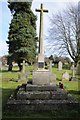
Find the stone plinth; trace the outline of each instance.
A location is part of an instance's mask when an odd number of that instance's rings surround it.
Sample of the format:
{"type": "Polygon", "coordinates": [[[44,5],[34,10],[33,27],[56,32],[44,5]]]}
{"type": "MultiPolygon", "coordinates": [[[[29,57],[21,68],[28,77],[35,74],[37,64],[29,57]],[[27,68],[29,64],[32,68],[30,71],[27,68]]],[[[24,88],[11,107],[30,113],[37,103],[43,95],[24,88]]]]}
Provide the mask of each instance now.
{"type": "Polygon", "coordinates": [[[40,70],[34,71],[33,74],[33,84],[36,85],[50,85],[51,76],[51,72],[48,70],[42,69],[40,70]]]}
{"type": "Polygon", "coordinates": [[[44,68],[44,55],[40,54],[38,56],[38,68],[44,68]]]}
{"type": "Polygon", "coordinates": [[[58,86],[52,85],[47,85],[49,86],[45,85],[40,86],[38,85],[26,85],[24,89],[23,88],[22,86],[19,88],[16,94],[12,94],[9,99],[7,103],[7,109],[5,110],[12,112],[10,111],[15,112],[17,112],[18,111],[22,113],[23,112],[28,111],[26,112],[30,111],[28,112],[33,111],[45,111],[60,110],[70,109],[73,110],[73,109],[78,107],[79,105],[77,101],[69,94],[64,90],[59,88],[58,86]]]}
{"type": "Polygon", "coordinates": [[[20,88],[19,91],[17,93],[17,100],[67,100],[68,98],[68,96],[66,95],[68,95],[66,91],[59,88],[57,87],[59,86],[53,85],[41,85],[43,86],[39,85],[41,86],[37,85],[27,85],[25,90],[22,89],[22,92],[20,88]]]}

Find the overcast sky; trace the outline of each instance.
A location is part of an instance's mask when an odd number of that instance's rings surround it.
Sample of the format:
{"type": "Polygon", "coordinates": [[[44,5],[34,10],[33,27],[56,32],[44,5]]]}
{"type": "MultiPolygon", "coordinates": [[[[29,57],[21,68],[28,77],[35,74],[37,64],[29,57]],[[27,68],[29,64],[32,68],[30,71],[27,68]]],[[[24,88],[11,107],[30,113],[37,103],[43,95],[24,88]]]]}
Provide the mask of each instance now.
{"type": "MultiPolygon", "coordinates": [[[[35,15],[37,15],[37,23],[36,21],[37,27],[37,35],[39,32],[39,19],[40,21],[39,16],[40,14],[37,12],[35,12],[36,7],[38,9],[40,8],[40,4],[42,3],[44,4],[44,8],[47,9],[48,9],[49,12],[48,13],[44,13],[44,35],[45,37],[48,33],[48,31],[50,24],[49,17],[51,17],[52,13],[56,14],[56,12],[61,11],[69,5],[69,2],[77,2],[80,0],[33,0],[32,7],[32,9],[35,15]]],[[[8,0],[0,0],[0,19],[1,17],[0,24],[0,29],[1,27],[0,32],[0,56],[8,54],[8,47],[6,43],[8,35],[9,27],[9,25],[11,21],[12,16],[11,15],[9,8],[7,7],[7,3],[6,1],[8,0]]],[[[44,39],[45,43],[46,45],[46,42],[44,39]]],[[[47,55],[47,52],[46,53],[47,55]]]]}

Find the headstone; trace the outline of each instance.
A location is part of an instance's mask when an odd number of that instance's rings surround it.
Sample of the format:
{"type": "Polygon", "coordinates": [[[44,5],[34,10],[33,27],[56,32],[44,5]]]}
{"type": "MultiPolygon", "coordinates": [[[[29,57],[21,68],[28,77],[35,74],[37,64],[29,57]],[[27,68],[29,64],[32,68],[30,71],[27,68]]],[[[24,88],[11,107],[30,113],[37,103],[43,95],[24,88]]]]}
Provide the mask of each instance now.
{"type": "Polygon", "coordinates": [[[66,71],[62,76],[62,80],[69,80],[69,73],[66,71]]]}
{"type": "Polygon", "coordinates": [[[77,74],[80,75],[80,61],[78,61],[77,66],[77,74]]]}
{"type": "Polygon", "coordinates": [[[24,67],[22,67],[22,71],[20,72],[25,73],[25,68],[26,64],[24,60],[23,59],[23,63],[20,64],[24,67]]]}
{"type": "Polygon", "coordinates": [[[33,72],[33,84],[36,85],[49,85],[50,83],[51,76],[51,72],[48,68],[48,70],[45,69],[44,64],[44,51],[43,38],[43,12],[48,12],[48,10],[44,10],[43,8],[43,4],[41,4],[41,8],[38,10],[37,8],[36,11],[40,12],[40,30],[39,34],[40,32],[39,37],[39,48],[38,61],[38,69],[34,71],[33,72]]]}
{"type": "Polygon", "coordinates": [[[61,71],[62,69],[62,63],[63,62],[59,61],[58,66],[58,70],[61,71]]]}
{"type": "Polygon", "coordinates": [[[73,62],[71,69],[72,71],[72,78],[75,78],[75,71],[76,69],[73,62]]]}
{"type": "Polygon", "coordinates": [[[50,70],[52,74],[52,60],[50,60],[50,70]]]}
{"type": "Polygon", "coordinates": [[[26,71],[26,66],[25,68],[26,64],[24,60],[23,59],[23,63],[20,64],[23,66],[22,70],[19,74],[18,78],[20,81],[27,82],[28,81],[26,71]]]}

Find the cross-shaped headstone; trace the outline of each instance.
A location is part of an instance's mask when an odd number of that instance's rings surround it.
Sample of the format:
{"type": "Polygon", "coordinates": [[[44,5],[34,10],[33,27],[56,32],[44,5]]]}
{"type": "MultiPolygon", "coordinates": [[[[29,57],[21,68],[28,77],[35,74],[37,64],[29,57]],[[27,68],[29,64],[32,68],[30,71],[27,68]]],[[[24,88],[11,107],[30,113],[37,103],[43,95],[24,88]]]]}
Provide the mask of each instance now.
{"type": "Polygon", "coordinates": [[[76,67],[74,65],[74,63],[73,63],[71,68],[72,72],[72,77],[75,78],[75,73],[76,67]]]}
{"type": "Polygon", "coordinates": [[[25,73],[25,66],[26,64],[24,59],[22,64],[21,62],[22,67],[23,65],[22,69],[22,73],[25,73]]]}
{"type": "Polygon", "coordinates": [[[48,12],[48,10],[43,9],[43,4],[41,4],[41,8],[40,9],[36,9],[37,12],[40,12],[40,26],[39,39],[39,49],[38,62],[38,68],[44,68],[44,51],[43,38],[43,12],[48,12]]]}

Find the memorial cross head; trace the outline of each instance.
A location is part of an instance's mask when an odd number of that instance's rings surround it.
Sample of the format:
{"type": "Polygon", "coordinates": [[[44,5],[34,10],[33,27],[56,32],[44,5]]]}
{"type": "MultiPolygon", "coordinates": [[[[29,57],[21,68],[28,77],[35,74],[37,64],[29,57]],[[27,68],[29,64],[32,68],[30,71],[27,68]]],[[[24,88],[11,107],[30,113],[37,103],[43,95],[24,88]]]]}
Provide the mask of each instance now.
{"type": "Polygon", "coordinates": [[[22,63],[20,64],[24,66],[26,65],[25,60],[24,59],[22,63]]]}
{"type": "Polygon", "coordinates": [[[23,67],[22,72],[25,73],[25,66],[26,64],[24,59],[22,64],[21,62],[21,64],[23,67]]]}
{"type": "Polygon", "coordinates": [[[75,68],[74,63],[71,68],[71,70],[76,70],[76,66],[75,68]]]}
{"type": "Polygon", "coordinates": [[[43,42],[43,14],[44,12],[48,12],[49,11],[43,8],[43,4],[41,4],[41,8],[39,9],[35,9],[36,12],[40,12],[40,26],[39,39],[39,53],[42,54],[44,53],[43,42]]]}
{"type": "Polygon", "coordinates": [[[49,12],[47,11],[49,10],[43,9],[43,4],[41,2],[41,8],[40,9],[36,9],[36,12],[43,12],[41,13],[45,12],[49,12]]]}

